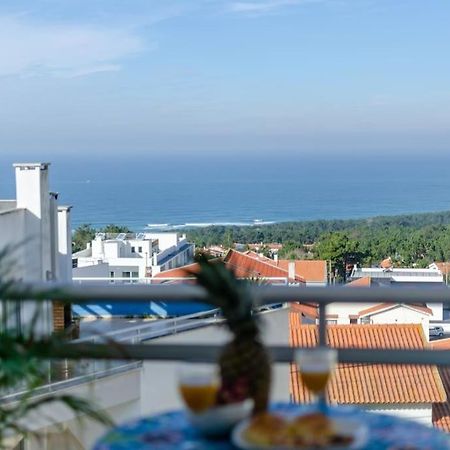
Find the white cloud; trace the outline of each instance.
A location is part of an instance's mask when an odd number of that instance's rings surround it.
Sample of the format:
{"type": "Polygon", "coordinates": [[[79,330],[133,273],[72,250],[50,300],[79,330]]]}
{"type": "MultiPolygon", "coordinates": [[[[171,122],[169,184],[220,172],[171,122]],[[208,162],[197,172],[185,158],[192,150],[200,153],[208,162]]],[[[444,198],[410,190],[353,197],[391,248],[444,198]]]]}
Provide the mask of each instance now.
{"type": "Polygon", "coordinates": [[[131,29],[107,28],[102,26],[84,25],[51,24],[29,21],[26,16],[0,16],[0,76],[15,75],[25,76],[46,75],[67,77],[82,76],[99,72],[121,70],[120,61],[132,55],[144,50],[144,43],[137,33],[131,29]]]}
{"type": "Polygon", "coordinates": [[[315,2],[319,1],[321,0],[260,0],[258,1],[243,1],[233,2],[230,6],[230,10],[235,13],[262,14],[272,12],[278,9],[283,7],[315,2]]]}

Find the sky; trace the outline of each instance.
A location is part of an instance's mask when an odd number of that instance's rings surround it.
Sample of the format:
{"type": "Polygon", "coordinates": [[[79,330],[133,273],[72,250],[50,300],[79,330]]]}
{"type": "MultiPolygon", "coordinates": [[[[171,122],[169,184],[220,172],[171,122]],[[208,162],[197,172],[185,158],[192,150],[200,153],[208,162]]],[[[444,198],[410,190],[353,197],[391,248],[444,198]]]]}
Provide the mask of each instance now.
{"type": "Polygon", "coordinates": [[[450,2],[446,0],[113,0],[3,0],[0,4],[0,155],[29,154],[36,158],[67,154],[126,157],[139,154],[257,152],[362,153],[385,152],[450,153],[450,26],[450,2]]]}

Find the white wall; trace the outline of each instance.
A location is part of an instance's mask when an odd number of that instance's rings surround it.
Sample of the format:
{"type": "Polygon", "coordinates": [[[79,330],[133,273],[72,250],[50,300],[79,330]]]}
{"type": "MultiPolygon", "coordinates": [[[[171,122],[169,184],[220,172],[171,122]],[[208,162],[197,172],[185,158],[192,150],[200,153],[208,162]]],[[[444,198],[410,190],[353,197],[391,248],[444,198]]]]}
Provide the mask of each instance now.
{"type": "Polygon", "coordinates": [[[71,226],[70,207],[58,207],[58,256],[59,276],[59,280],[63,282],[69,282],[72,278],[72,241],[71,226]]]}
{"type": "MultiPolygon", "coordinates": [[[[65,389],[63,393],[82,397],[94,403],[99,409],[111,415],[112,419],[118,423],[141,416],[140,388],[141,384],[141,369],[139,368],[114,375],[96,379],[91,382],[65,389]]],[[[54,433],[58,431],[57,425],[62,430],[69,429],[75,436],[84,449],[91,449],[95,443],[108,429],[86,417],[80,424],[72,411],[60,403],[51,403],[26,417],[27,426],[37,431],[54,433]]],[[[40,447],[36,442],[27,446],[26,450],[61,450],[45,445],[47,440],[43,440],[40,447]]]]}
{"type": "Polygon", "coordinates": [[[370,316],[372,323],[378,324],[391,323],[419,323],[423,324],[424,328],[428,332],[429,317],[427,315],[401,305],[394,308],[374,314],[370,316]]]}
{"type": "MultiPolygon", "coordinates": [[[[381,324],[412,323],[422,324],[426,336],[428,336],[429,319],[434,317],[401,305],[398,305],[393,308],[380,312],[369,315],[371,323],[381,324]]],[[[332,303],[327,306],[326,315],[336,314],[339,316],[337,320],[339,324],[350,324],[349,315],[356,315],[361,311],[376,305],[372,303],[363,303],[359,304],[351,303],[332,303]]],[[[334,317],[332,320],[336,320],[334,317]]]]}
{"type": "Polygon", "coordinates": [[[170,233],[165,232],[161,233],[145,233],[145,238],[148,239],[152,239],[156,240],[157,239],[159,243],[159,247],[160,251],[162,251],[172,246],[177,246],[179,239],[178,240],[179,234],[177,233],[170,233]]]}
{"type": "Polygon", "coordinates": [[[432,320],[443,320],[443,304],[441,303],[435,304],[437,303],[429,303],[431,304],[427,304],[427,307],[431,309],[433,312],[433,316],[429,319],[432,320]]]}
{"type": "Polygon", "coordinates": [[[14,269],[14,272],[8,275],[19,280],[36,273],[39,274],[33,278],[40,279],[40,257],[38,251],[33,252],[35,246],[31,246],[31,241],[25,242],[24,239],[26,227],[26,219],[27,211],[23,209],[18,209],[2,212],[0,212],[0,251],[8,247],[8,258],[10,262],[9,266],[14,269]],[[31,265],[30,274],[27,274],[28,263],[27,259],[31,265]],[[26,247],[31,253],[26,251],[26,247]],[[29,257],[25,257],[28,253],[29,257]]]}
{"type": "Polygon", "coordinates": [[[121,256],[120,247],[120,243],[117,241],[104,241],[103,244],[104,255],[104,259],[111,259],[120,258],[121,256]]]}
{"type": "Polygon", "coordinates": [[[326,306],[326,314],[338,315],[338,324],[350,324],[349,315],[355,315],[363,310],[374,306],[374,303],[332,303],[326,306]]]}
{"type": "Polygon", "coordinates": [[[92,253],[91,252],[92,258],[96,258],[103,259],[104,257],[104,242],[100,237],[96,237],[91,243],[91,247],[92,253]]]}
{"type": "Polygon", "coordinates": [[[122,272],[138,272],[140,278],[144,278],[146,269],[145,263],[145,259],[133,258],[121,258],[119,259],[113,259],[109,260],[109,270],[114,272],[116,277],[122,277],[122,272]]]}
{"type": "MultiPolygon", "coordinates": [[[[34,163],[32,164],[14,164],[16,179],[16,195],[17,207],[27,209],[31,214],[33,220],[29,220],[31,235],[38,235],[39,256],[41,260],[41,279],[44,281],[51,278],[51,254],[50,221],[50,201],[48,177],[48,163],[34,163]]],[[[28,238],[28,234],[24,237],[28,238]]]]}
{"type": "Polygon", "coordinates": [[[95,265],[83,266],[71,269],[72,271],[72,275],[74,278],[79,277],[107,278],[110,274],[109,263],[100,263],[95,265]]]}

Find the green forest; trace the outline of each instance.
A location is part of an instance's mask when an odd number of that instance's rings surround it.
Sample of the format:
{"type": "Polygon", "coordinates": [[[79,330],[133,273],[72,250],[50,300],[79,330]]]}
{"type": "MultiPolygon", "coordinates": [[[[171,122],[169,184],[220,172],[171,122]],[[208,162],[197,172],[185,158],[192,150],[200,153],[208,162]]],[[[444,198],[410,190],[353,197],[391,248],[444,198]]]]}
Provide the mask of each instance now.
{"type": "MultiPolygon", "coordinates": [[[[346,265],[357,263],[369,266],[378,264],[384,258],[391,257],[396,267],[425,267],[433,261],[450,261],[450,211],[445,212],[391,216],[382,216],[364,219],[350,220],[320,220],[300,222],[288,222],[256,226],[215,226],[185,230],[189,240],[195,242],[197,247],[206,247],[212,245],[222,245],[228,248],[237,243],[245,245],[252,243],[283,243],[283,248],[278,255],[283,258],[304,258],[329,260],[337,274],[344,276],[346,265]]],[[[86,242],[92,239],[96,231],[121,232],[131,231],[126,227],[111,225],[102,230],[96,230],[89,225],[82,225],[73,233],[74,251],[85,248],[86,242]]]]}
{"type": "Polygon", "coordinates": [[[200,229],[187,230],[188,238],[201,247],[218,244],[229,247],[231,243],[283,243],[283,248],[279,254],[282,258],[306,258],[331,260],[334,267],[339,274],[343,274],[347,263],[359,263],[367,266],[376,265],[384,258],[391,257],[396,267],[425,267],[432,262],[450,260],[450,211],[445,212],[391,216],[382,216],[364,219],[350,220],[320,220],[301,222],[287,222],[261,226],[233,227],[216,226],[200,229]]]}

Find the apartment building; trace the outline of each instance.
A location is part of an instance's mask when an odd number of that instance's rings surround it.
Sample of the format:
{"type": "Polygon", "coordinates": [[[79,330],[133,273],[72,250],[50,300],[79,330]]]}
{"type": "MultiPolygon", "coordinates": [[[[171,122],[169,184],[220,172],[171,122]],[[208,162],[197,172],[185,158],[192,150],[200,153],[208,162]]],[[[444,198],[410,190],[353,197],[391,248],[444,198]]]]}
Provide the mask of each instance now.
{"type": "MultiPolygon", "coordinates": [[[[16,199],[0,200],[0,250],[5,250],[7,263],[2,265],[9,268],[6,277],[26,282],[54,281],[67,282],[71,280],[71,225],[70,217],[71,207],[58,205],[58,194],[49,191],[49,163],[20,163],[14,164],[16,187],[16,199]]],[[[64,306],[44,303],[40,328],[43,333],[48,333],[56,329],[60,329],[70,325],[70,315],[64,306]]],[[[35,308],[32,304],[23,304],[16,307],[14,313],[16,325],[21,326],[28,322],[35,308]]],[[[11,321],[11,312],[3,312],[11,321]]]]}
{"type": "Polygon", "coordinates": [[[190,263],[193,259],[195,248],[194,244],[188,242],[185,235],[177,233],[121,233],[117,234],[97,233],[95,239],[88,244],[87,248],[73,255],[73,277],[78,278],[107,278],[125,281],[129,279],[135,279],[151,277],[159,273],[179,267],[190,263]]]}

